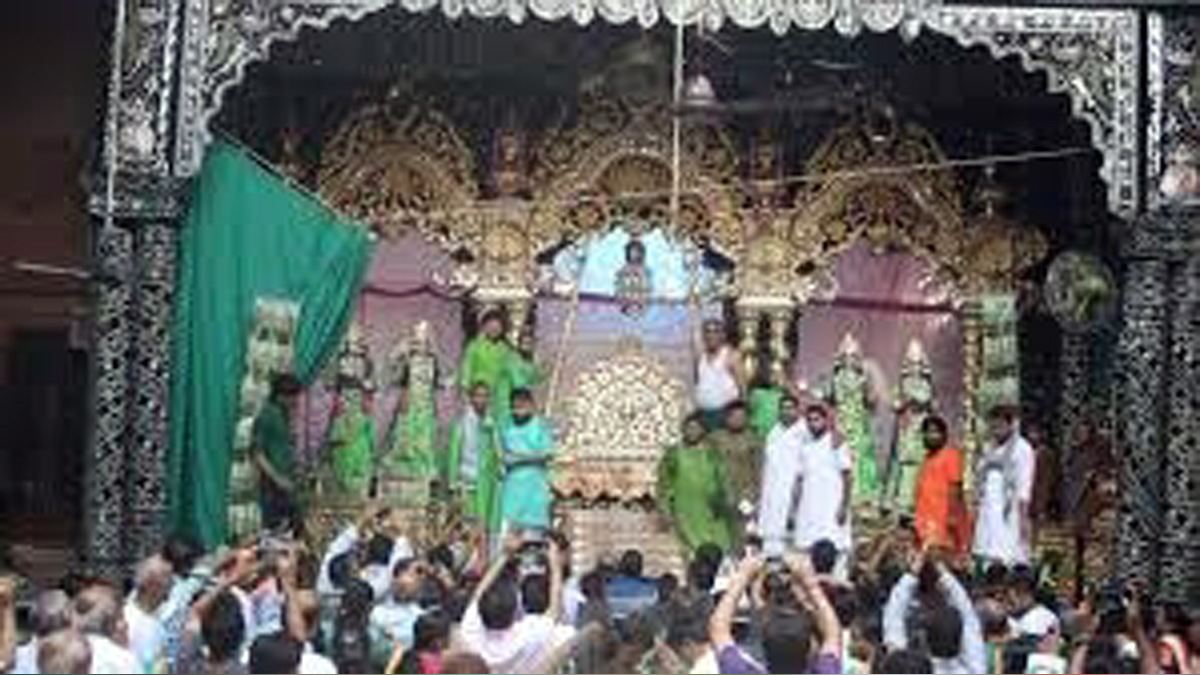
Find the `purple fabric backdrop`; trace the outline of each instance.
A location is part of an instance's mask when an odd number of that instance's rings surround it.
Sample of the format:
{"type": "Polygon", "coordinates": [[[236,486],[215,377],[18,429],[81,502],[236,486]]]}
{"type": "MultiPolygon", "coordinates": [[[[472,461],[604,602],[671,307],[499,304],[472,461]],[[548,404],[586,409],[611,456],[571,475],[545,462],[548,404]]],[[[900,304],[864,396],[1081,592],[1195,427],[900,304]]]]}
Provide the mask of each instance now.
{"type": "Polygon", "coordinates": [[[799,321],[797,353],[794,376],[813,385],[828,372],[844,335],[849,331],[858,339],[866,359],[876,365],[884,380],[883,391],[876,393],[887,398],[876,407],[875,422],[881,461],[886,460],[896,418],[891,407],[906,346],[914,337],[923,343],[932,367],[936,407],[950,424],[956,439],[961,426],[963,382],[963,356],[960,324],[957,314],[945,303],[943,294],[922,281],[929,277],[933,266],[911,255],[893,253],[873,254],[865,244],[860,244],[843,253],[835,267],[839,291],[831,303],[807,307],[799,321]]]}
{"type": "MultiPolygon", "coordinates": [[[[452,378],[462,346],[461,302],[438,294],[427,288],[432,282],[434,272],[448,273],[452,264],[448,255],[437,246],[416,235],[408,235],[399,239],[382,241],[378,244],[364,292],[360,298],[358,316],[374,368],[377,392],[373,398],[378,443],[383,443],[396,406],[397,392],[388,381],[388,358],[398,341],[405,337],[417,321],[426,320],[431,324],[445,374],[452,378]]],[[[301,447],[307,462],[317,458],[325,438],[334,399],[332,392],[319,383],[311,388],[302,401],[301,447]]],[[[439,413],[444,420],[454,415],[455,392],[448,385],[439,395],[439,413]]]]}
{"type": "MultiPolygon", "coordinates": [[[[814,383],[829,370],[843,336],[851,331],[861,343],[864,356],[875,364],[884,382],[875,418],[881,460],[886,459],[894,423],[891,403],[905,349],[911,338],[921,339],[931,360],[938,408],[956,430],[961,427],[962,351],[959,319],[938,291],[925,283],[932,266],[916,257],[900,254],[872,254],[865,245],[855,246],[840,256],[835,269],[839,292],[831,302],[807,306],[799,322],[793,378],[814,383]]],[[[463,343],[460,302],[427,289],[435,272],[449,272],[451,260],[441,249],[415,235],[380,242],[358,310],[380,389],[373,399],[379,442],[383,443],[396,403],[396,391],[387,381],[387,357],[396,343],[419,319],[430,321],[446,373],[456,370],[463,343]]],[[[677,378],[690,385],[692,377],[690,334],[695,319],[682,304],[653,304],[639,319],[624,316],[615,302],[597,299],[581,300],[571,334],[563,341],[570,304],[566,299],[540,299],[537,306],[537,357],[549,373],[561,351],[559,399],[569,395],[578,376],[595,362],[612,354],[623,336],[638,336],[647,354],[661,361],[677,378]]],[[[301,444],[305,458],[311,462],[323,443],[333,400],[332,394],[319,383],[302,400],[301,444]]],[[[440,416],[446,422],[458,411],[454,387],[446,387],[439,397],[440,416]]],[[[716,314],[716,306],[704,307],[705,316],[716,314]]]]}

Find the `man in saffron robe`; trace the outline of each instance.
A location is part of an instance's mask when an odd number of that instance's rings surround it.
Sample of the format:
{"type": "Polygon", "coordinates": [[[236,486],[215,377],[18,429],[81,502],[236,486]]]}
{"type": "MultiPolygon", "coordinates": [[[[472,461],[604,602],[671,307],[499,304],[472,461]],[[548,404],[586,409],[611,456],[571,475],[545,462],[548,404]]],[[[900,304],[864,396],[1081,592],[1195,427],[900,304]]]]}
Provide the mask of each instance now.
{"type": "Polygon", "coordinates": [[[459,386],[465,395],[475,383],[483,383],[488,387],[493,421],[502,427],[508,424],[510,399],[506,394],[511,391],[507,382],[513,353],[513,349],[505,337],[505,324],[503,315],[497,310],[490,310],[481,317],[479,334],[472,338],[464,350],[459,375],[459,386]]]}
{"type": "Polygon", "coordinates": [[[969,540],[969,525],[963,497],[962,480],[963,466],[962,455],[959,450],[948,446],[948,426],[941,417],[929,416],[923,422],[921,428],[926,454],[916,482],[914,522],[919,547],[923,549],[932,547],[943,549],[957,555],[964,553],[969,540]]]}
{"type": "Polygon", "coordinates": [[[489,536],[499,532],[499,493],[502,470],[498,457],[497,432],[489,410],[489,391],[486,384],[480,382],[471,387],[467,407],[451,429],[450,445],[445,469],[446,483],[460,501],[463,513],[473,518],[489,536]]]}
{"type": "Polygon", "coordinates": [[[732,536],[731,517],[733,512],[726,492],[727,480],[721,453],[707,440],[703,418],[699,412],[688,417],[684,423],[682,444],[668,449],[660,461],[657,484],[659,509],[670,518],[681,541],[689,550],[694,551],[704,544],[715,544],[723,550],[729,550],[732,536]]]}
{"type": "Polygon", "coordinates": [[[553,451],[553,438],[548,424],[544,418],[535,414],[533,394],[525,388],[513,391],[511,403],[512,412],[510,421],[502,433],[505,469],[501,505],[502,526],[509,531],[535,535],[544,534],[550,527],[551,495],[549,477],[549,465],[553,451]]]}

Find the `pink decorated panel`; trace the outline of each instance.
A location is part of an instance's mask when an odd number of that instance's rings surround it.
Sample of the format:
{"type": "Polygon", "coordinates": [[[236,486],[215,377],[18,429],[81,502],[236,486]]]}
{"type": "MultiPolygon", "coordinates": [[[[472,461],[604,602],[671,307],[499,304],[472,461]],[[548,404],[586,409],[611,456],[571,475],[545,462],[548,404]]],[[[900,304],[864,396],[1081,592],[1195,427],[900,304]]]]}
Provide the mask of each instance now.
{"type": "MultiPolygon", "coordinates": [[[[389,380],[388,356],[417,321],[424,320],[430,323],[447,377],[453,377],[463,342],[460,302],[431,288],[434,272],[447,273],[452,265],[449,256],[437,246],[413,234],[397,239],[382,240],[377,246],[364,291],[359,300],[357,319],[362,327],[374,368],[377,391],[371,400],[375,415],[378,445],[386,442],[386,434],[396,407],[397,391],[389,380]]],[[[321,382],[311,387],[301,402],[301,432],[300,445],[308,462],[312,462],[318,455],[324,442],[334,401],[333,393],[321,382]]],[[[456,396],[452,386],[446,386],[439,397],[439,415],[447,421],[455,414],[456,396]]]]}
{"type": "Polygon", "coordinates": [[[895,423],[892,405],[907,344],[914,338],[921,340],[930,360],[938,409],[956,433],[961,428],[963,384],[963,353],[960,321],[944,294],[926,282],[932,270],[928,263],[910,255],[893,253],[875,255],[864,245],[857,245],[843,254],[836,265],[838,292],[832,302],[807,307],[799,321],[795,378],[814,385],[830,369],[843,336],[849,331],[858,339],[866,359],[874,364],[883,381],[875,413],[876,435],[882,460],[886,459],[895,423]]]}

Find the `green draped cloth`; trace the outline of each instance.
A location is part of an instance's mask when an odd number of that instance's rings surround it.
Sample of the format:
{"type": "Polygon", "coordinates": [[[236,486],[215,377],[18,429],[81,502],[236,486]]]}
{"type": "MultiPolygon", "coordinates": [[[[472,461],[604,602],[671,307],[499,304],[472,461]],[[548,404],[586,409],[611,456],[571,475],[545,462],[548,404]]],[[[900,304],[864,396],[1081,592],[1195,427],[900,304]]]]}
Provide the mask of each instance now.
{"type": "Polygon", "coordinates": [[[497,430],[490,417],[481,418],[473,415],[462,415],[451,428],[450,442],[446,462],[445,472],[447,483],[457,494],[462,503],[463,512],[486,526],[486,531],[490,533],[499,532],[501,523],[499,505],[500,491],[503,474],[497,430]],[[476,424],[477,451],[474,480],[469,480],[462,475],[463,450],[467,435],[465,425],[476,424]]]}
{"type": "Polygon", "coordinates": [[[365,411],[362,391],[352,388],[341,394],[340,407],[330,427],[327,444],[332,471],[338,487],[342,492],[364,498],[368,495],[374,462],[375,427],[373,418],[365,411]]]}
{"type": "Polygon", "coordinates": [[[191,534],[208,548],[225,542],[233,444],[247,340],[257,298],[287,299],[301,305],[294,356],[294,371],[303,383],[311,383],[329,357],[336,352],[354,308],[373,249],[368,230],[342,218],[258,164],[242,150],[220,141],[211,144],[179,237],[179,262],[171,360],[170,443],[167,461],[168,526],[173,531],[191,534]]]}
{"type": "Polygon", "coordinates": [[[510,379],[512,372],[511,362],[518,356],[506,340],[492,340],[483,335],[478,335],[470,340],[463,354],[460,370],[459,384],[462,391],[466,394],[476,383],[483,383],[488,387],[493,421],[502,426],[507,424],[510,416],[510,397],[512,389],[510,379]]]}
{"type": "Polygon", "coordinates": [[[753,387],[749,393],[748,404],[750,416],[750,425],[759,438],[765,440],[778,421],[779,415],[779,407],[785,393],[783,387],[771,386],[769,387],[753,387]]]}
{"type": "Polygon", "coordinates": [[[706,441],[699,445],[692,446],[684,445],[668,448],[660,461],[657,483],[659,508],[672,519],[677,534],[684,545],[692,552],[705,543],[712,543],[727,551],[731,545],[733,529],[731,522],[732,510],[726,490],[727,479],[720,451],[706,441]]]}

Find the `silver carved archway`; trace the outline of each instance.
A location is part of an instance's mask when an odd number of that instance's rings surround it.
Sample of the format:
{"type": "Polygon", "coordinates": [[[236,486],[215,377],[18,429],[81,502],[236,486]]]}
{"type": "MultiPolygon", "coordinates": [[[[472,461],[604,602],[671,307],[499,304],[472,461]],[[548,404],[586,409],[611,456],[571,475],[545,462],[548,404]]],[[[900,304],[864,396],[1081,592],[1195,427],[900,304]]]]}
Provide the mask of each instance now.
{"type": "MultiPolygon", "coordinates": [[[[1046,73],[1049,91],[1070,97],[1073,115],[1089,124],[1093,144],[1102,155],[1101,177],[1107,185],[1109,210],[1124,217],[1132,216],[1141,204],[1137,168],[1140,115],[1138,104],[1138,67],[1140,52],[1136,11],[943,5],[939,0],[796,0],[782,3],[765,0],[736,0],[728,2],[694,2],[684,8],[686,21],[716,29],[728,22],[742,28],[768,27],[778,35],[794,29],[815,31],[831,25],[848,38],[864,28],[879,32],[895,30],[912,37],[923,28],[952,37],[964,47],[983,46],[997,59],[1017,55],[1026,71],[1046,73]]],[[[185,3],[180,70],[180,95],[175,140],[174,170],[179,177],[197,172],[208,137],[207,124],[220,109],[224,94],[241,82],[248,64],[268,57],[272,43],[294,39],[304,27],[325,28],[338,19],[353,21],[396,4],[412,12],[440,9],[450,19],[466,14],[482,18],[503,17],[518,23],[530,17],[543,20],[572,20],[584,26],[597,18],[616,24],[636,21],[644,27],[678,20],[681,4],[670,0],[408,0],[218,0],[177,0],[185,3]]]]}
{"type": "Polygon", "coordinates": [[[1200,327],[1193,318],[1200,303],[1200,220],[1195,211],[1167,211],[1156,185],[1166,162],[1162,143],[1177,136],[1180,109],[1195,117],[1195,105],[1176,97],[1171,82],[1195,78],[1196,46],[1187,65],[1172,59],[1174,39],[1195,31],[1193,20],[1161,12],[1104,9],[946,5],[940,0],[701,0],[685,5],[675,0],[117,0],[104,141],[105,169],[92,194],[91,209],[102,221],[95,240],[97,266],[93,398],[87,513],[87,559],[96,572],[123,571],[127,561],[155,548],[162,534],[166,446],[170,316],[173,302],[176,225],[182,209],[181,191],[200,166],[211,120],[250,64],[267,59],[272,43],[294,39],[304,27],[323,28],[338,20],[354,21],[397,4],[410,12],[441,11],[444,15],[593,22],[653,24],[679,20],[783,32],[834,27],[842,34],[894,30],[909,38],[924,29],[947,35],[965,47],[982,45],[995,57],[1016,56],[1026,70],[1046,73],[1048,90],[1069,96],[1074,115],[1089,124],[1093,144],[1100,153],[1109,210],[1123,218],[1127,261],[1117,400],[1137,403],[1116,429],[1122,452],[1122,484],[1137,486],[1147,467],[1164,466],[1166,488],[1126,491],[1121,527],[1120,571],[1154,579],[1162,558],[1165,590],[1182,598],[1199,591],[1200,494],[1200,462],[1194,446],[1200,435],[1200,402],[1185,378],[1166,378],[1164,373],[1200,368],[1200,327]],[[1138,72],[1145,52],[1145,80],[1138,72]]]}

